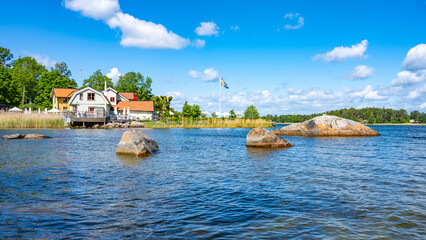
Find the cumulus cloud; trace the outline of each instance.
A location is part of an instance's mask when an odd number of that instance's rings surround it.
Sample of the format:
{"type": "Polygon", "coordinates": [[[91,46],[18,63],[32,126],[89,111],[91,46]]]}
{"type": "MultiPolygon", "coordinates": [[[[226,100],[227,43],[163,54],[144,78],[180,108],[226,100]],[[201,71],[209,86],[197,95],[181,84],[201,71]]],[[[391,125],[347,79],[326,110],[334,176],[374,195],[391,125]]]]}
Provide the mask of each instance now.
{"type": "Polygon", "coordinates": [[[109,73],[106,74],[107,77],[111,79],[115,82],[117,82],[120,76],[124,75],[118,71],[118,68],[111,68],[109,73]]]}
{"type": "Polygon", "coordinates": [[[359,65],[354,68],[354,71],[346,75],[345,77],[351,80],[361,80],[365,79],[374,75],[374,69],[365,65],[359,65]]]}
{"type": "Polygon", "coordinates": [[[422,103],[419,107],[422,109],[426,108],[426,102],[422,103]]]}
{"type": "Polygon", "coordinates": [[[409,99],[416,99],[422,96],[424,97],[426,94],[426,85],[423,86],[423,87],[416,89],[410,92],[409,93],[406,98],[409,99]]]}
{"type": "Polygon", "coordinates": [[[363,98],[367,100],[383,100],[389,98],[386,96],[380,96],[378,91],[374,91],[371,85],[367,85],[363,90],[356,92],[351,93],[350,96],[355,97],[359,97],[363,98]]]}
{"type": "Polygon", "coordinates": [[[175,101],[176,100],[184,100],[186,98],[184,94],[180,92],[176,91],[177,92],[167,92],[166,95],[169,96],[173,96],[173,100],[175,101]]]}
{"type": "Polygon", "coordinates": [[[207,68],[209,69],[205,69],[203,73],[200,72],[195,70],[190,70],[188,73],[188,74],[191,78],[198,79],[202,80],[206,82],[209,82],[217,80],[218,76],[218,72],[213,68],[207,68]]]}
{"type": "Polygon", "coordinates": [[[304,24],[304,17],[301,17],[299,13],[287,13],[284,17],[285,19],[294,20],[292,19],[297,19],[297,23],[296,25],[286,24],[284,28],[284,29],[289,30],[293,30],[301,28],[304,24]]]}
{"type": "Polygon", "coordinates": [[[213,22],[201,22],[199,26],[195,29],[196,34],[200,36],[210,36],[214,35],[218,36],[219,32],[218,33],[219,27],[213,22]]]}
{"type": "Polygon", "coordinates": [[[104,20],[107,25],[112,29],[119,29],[122,34],[120,44],[129,47],[135,47],[151,49],[181,49],[191,44],[190,40],[182,37],[166,29],[163,25],[150,22],[136,18],[131,15],[122,12],[119,5],[118,0],[94,0],[90,1],[84,0],[65,0],[64,5],[68,9],[79,12],[83,15],[98,20],[104,20]]]}
{"type": "Polygon", "coordinates": [[[410,49],[405,58],[402,64],[403,69],[411,71],[416,71],[426,69],[426,44],[420,44],[410,49]]]}
{"type": "Polygon", "coordinates": [[[392,86],[402,86],[413,85],[424,81],[426,77],[426,70],[422,70],[414,73],[415,72],[406,71],[402,71],[397,74],[397,78],[393,79],[391,85],[392,86]]]}
{"type": "Polygon", "coordinates": [[[235,25],[236,26],[231,26],[231,30],[238,30],[241,28],[239,26],[235,25]]]}
{"type": "Polygon", "coordinates": [[[48,56],[44,54],[42,55],[43,54],[32,53],[24,51],[24,55],[25,54],[33,58],[40,64],[46,67],[54,67],[57,62],[58,61],[56,61],[52,59],[48,56]]]}
{"type": "Polygon", "coordinates": [[[204,41],[206,40],[199,39],[195,39],[192,43],[193,46],[197,48],[201,48],[205,47],[206,42],[204,41]]]}
{"type": "Polygon", "coordinates": [[[352,58],[358,58],[362,59],[367,57],[367,55],[364,55],[365,51],[366,51],[368,46],[368,40],[364,40],[357,44],[350,46],[352,47],[347,47],[339,46],[341,47],[336,47],[331,51],[328,52],[324,54],[317,54],[311,58],[312,61],[323,60],[327,62],[339,62],[352,58]]]}
{"type": "Polygon", "coordinates": [[[82,15],[88,17],[93,18],[97,20],[106,20],[112,17],[116,12],[120,11],[120,7],[118,1],[119,0],[89,0],[91,1],[85,0],[64,0],[64,6],[69,9],[77,12],[81,12],[82,15]]]}

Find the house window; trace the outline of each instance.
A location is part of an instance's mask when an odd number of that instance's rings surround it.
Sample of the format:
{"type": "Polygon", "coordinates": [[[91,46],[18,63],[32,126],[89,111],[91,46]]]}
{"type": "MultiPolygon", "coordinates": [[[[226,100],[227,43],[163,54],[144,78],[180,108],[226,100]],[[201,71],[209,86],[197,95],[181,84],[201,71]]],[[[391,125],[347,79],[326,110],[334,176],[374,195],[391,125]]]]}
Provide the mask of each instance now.
{"type": "Polygon", "coordinates": [[[83,94],[80,94],[80,99],[82,102],[83,98],[83,94]]]}
{"type": "Polygon", "coordinates": [[[89,107],[88,110],[88,112],[94,112],[95,107],[94,109],[94,107],[89,107]]]}
{"type": "Polygon", "coordinates": [[[115,98],[114,97],[110,97],[110,101],[113,102],[115,101],[115,98]]]}
{"type": "Polygon", "coordinates": [[[67,99],[65,98],[63,98],[62,101],[62,103],[67,103],[67,99]]]}
{"type": "Polygon", "coordinates": [[[67,111],[69,109],[67,107],[63,107],[63,111],[67,111]]]}
{"type": "Polygon", "coordinates": [[[95,99],[95,93],[88,93],[87,96],[87,100],[90,101],[94,101],[95,99]]]}

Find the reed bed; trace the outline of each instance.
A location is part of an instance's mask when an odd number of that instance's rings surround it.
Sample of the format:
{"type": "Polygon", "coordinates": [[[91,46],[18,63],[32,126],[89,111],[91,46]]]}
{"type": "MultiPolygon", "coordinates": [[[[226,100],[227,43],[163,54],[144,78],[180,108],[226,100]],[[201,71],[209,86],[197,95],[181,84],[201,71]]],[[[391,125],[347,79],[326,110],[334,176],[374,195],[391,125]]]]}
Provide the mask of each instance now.
{"type": "Polygon", "coordinates": [[[162,121],[152,122],[146,122],[146,128],[252,128],[260,126],[265,127],[272,127],[272,121],[264,119],[225,119],[225,120],[218,118],[197,119],[187,118],[183,118],[178,121],[168,121],[171,119],[163,119],[162,121]]]}
{"type": "Polygon", "coordinates": [[[45,113],[40,114],[34,113],[35,114],[14,113],[4,112],[0,114],[0,128],[64,128],[64,121],[62,115],[57,114],[43,114],[45,113]]]}

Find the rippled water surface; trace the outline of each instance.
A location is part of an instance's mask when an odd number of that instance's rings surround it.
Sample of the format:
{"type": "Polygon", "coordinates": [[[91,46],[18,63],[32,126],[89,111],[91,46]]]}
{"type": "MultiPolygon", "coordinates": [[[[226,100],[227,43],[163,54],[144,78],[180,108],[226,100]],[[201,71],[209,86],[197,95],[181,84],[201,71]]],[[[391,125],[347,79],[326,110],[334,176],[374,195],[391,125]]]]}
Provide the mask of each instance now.
{"type": "Polygon", "coordinates": [[[340,239],[425,239],[426,231],[426,126],[373,126],[383,136],[366,138],[321,138],[283,137],[295,146],[281,150],[246,149],[245,137],[250,129],[173,129],[163,130],[143,129],[146,134],[157,141],[161,150],[160,154],[141,159],[116,156],[115,151],[124,129],[111,130],[0,130],[0,135],[33,132],[49,135],[53,139],[33,140],[0,140],[0,238],[98,238],[117,239],[122,238],[159,239],[230,238],[257,239],[261,238],[340,239]]]}

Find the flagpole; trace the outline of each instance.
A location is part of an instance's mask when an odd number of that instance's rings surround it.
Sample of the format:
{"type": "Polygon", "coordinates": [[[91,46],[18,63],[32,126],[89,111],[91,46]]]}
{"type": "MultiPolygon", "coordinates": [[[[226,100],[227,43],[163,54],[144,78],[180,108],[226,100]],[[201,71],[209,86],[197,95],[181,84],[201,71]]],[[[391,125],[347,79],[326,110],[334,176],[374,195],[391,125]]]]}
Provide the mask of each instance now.
{"type": "MultiPolygon", "coordinates": [[[[219,119],[221,116],[221,89],[222,85],[221,87],[221,81],[219,81],[219,119]]],[[[221,75],[220,78],[221,80],[221,75]]]]}

